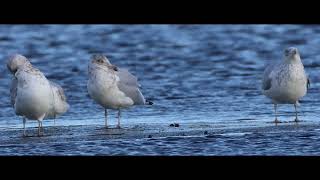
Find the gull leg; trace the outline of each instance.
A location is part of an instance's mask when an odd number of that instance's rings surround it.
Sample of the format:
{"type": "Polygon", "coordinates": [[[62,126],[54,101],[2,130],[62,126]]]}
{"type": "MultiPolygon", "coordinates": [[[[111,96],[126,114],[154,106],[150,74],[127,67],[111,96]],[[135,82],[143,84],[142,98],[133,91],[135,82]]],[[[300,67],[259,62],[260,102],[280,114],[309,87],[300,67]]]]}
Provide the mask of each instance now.
{"type": "Polygon", "coordinates": [[[40,132],[41,124],[40,120],[38,120],[38,136],[40,136],[40,132]]]}
{"type": "Polygon", "coordinates": [[[121,128],[120,125],[121,111],[119,108],[118,113],[118,121],[117,128],[120,129],[121,128]]]}
{"type": "Polygon", "coordinates": [[[25,126],[26,122],[26,118],[24,116],[23,118],[23,136],[26,137],[26,130],[25,126]]]}
{"type": "Polygon", "coordinates": [[[105,107],[105,127],[108,128],[107,119],[107,109],[105,107]]]}
{"type": "Polygon", "coordinates": [[[294,104],[296,116],[295,121],[296,123],[299,122],[298,117],[297,106],[298,105],[294,104]]]}
{"type": "Polygon", "coordinates": [[[277,118],[277,104],[274,104],[275,115],[275,119],[274,122],[277,126],[277,123],[281,123],[280,122],[277,118]]]}
{"type": "Polygon", "coordinates": [[[44,130],[43,125],[43,121],[41,121],[41,126],[42,132],[42,136],[44,136],[44,130]]]}
{"type": "MultiPolygon", "coordinates": [[[[43,114],[38,120],[38,136],[41,136],[41,129],[43,130],[42,122],[44,117],[45,117],[46,114],[43,114]]],[[[42,133],[43,136],[45,134],[43,133],[42,133]]]]}

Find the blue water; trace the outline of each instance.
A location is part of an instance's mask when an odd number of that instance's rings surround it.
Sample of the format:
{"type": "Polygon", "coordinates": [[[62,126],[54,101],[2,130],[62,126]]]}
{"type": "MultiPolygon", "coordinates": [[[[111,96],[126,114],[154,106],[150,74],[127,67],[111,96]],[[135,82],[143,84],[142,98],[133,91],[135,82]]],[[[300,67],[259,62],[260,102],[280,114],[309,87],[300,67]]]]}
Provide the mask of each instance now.
{"type": "MultiPolygon", "coordinates": [[[[42,149],[32,154],[72,155],[76,154],[100,154],[111,155],[115,154],[164,155],[226,155],[235,154],[239,155],[254,154],[270,155],[277,154],[301,155],[318,154],[319,139],[297,138],[290,134],[313,133],[313,137],[318,137],[319,115],[319,62],[320,26],[302,25],[0,25],[0,95],[0,130],[20,129],[15,136],[21,136],[22,119],[16,116],[10,104],[9,91],[10,75],[5,65],[6,58],[13,53],[20,53],[31,59],[32,64],[37,67],[51,80],[61,85],[64,89],[71,108],[67,113],[57,119],[57,127],[88,126],[104,126],[103,109],[90,99],[86,89],[88,60],[93,53],[104,53],[113,64],[127,68],[138,77],[144,96],[156,103],[152,106],[137,107],[122,111],[122,124],[129,127],[144,124],[158,124],[169,125],[170,123],[207,124],[236,129],[242,133],[246,127],[268,128],[273,126],[273,108],[268,99],[261,94],[260,90],[262,73],[267,62],[274,60],[281,60],[283,48],[294,46],[299,49],[305,68],[311,79],[311,88],[301,102],[299,114],[302,126],[298,131],[290,129],[284,131],[272,129],[276,136],[270,136],[266,130],[262,136],[247,135],[235,136],[234,141],[222,136],[214,140],[204,136],[171,138],[165,137],[145,140],[141,138],[109,140],[103,145],[97,141],[89,140],[95,143],[90,153],[76,149],[80,146],[86,146],[81,140],[67,145],[62,144],[65,150],[59,153],[41,144],[42,149]],[[308,145],[303,151],[298,149],[308,145]],[[303,124],[311,124],[309,128],[303,124]],[[244,148],[244,142],[248,142],[244,148]]],[[[21,146],[5,148],[0,146],[0,155],[26,155],[24,148],[30,148],[31,144],[18,142],[21,146]]],[[[294,118],[294,105],[279,105],[280,120],[291,122],[294,118]]],[[[111,112],[110,119],[111,126],[116,124],[115,112],[111,112]]],[[[52,120],[46,120],[44,126],[48,128],[53,126],[52,120]]],[[[29,121],[27,127],[36,127],[35,122],[29,121]]],[[[0,139],[0,144],[6,142],[0,139]]]]}

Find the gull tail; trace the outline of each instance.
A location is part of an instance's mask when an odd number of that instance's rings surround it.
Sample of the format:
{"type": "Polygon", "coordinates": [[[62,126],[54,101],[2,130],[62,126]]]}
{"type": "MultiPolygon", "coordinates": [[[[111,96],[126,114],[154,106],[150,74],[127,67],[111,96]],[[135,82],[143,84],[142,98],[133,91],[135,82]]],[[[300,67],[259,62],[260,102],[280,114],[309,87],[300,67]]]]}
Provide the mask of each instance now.
{"type": "Polygon", "coordinates": [[[152,105],[155,104],[151,101],[146,99],[145,104],[146,105],[152,105]]]}

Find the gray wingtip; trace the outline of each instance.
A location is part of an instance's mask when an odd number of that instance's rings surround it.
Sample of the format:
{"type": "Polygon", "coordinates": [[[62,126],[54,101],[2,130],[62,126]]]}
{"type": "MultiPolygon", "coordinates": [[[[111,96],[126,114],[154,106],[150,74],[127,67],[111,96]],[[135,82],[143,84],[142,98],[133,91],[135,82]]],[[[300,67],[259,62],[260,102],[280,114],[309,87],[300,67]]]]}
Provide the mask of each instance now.
{"type": "Polygon", "coordinates": [[[262,87],[264,91],[265,89],[265,91],[271,89],[272,84],[271,83],[271,78],[270,80],[269,78],[265,80],[262,87]]]}

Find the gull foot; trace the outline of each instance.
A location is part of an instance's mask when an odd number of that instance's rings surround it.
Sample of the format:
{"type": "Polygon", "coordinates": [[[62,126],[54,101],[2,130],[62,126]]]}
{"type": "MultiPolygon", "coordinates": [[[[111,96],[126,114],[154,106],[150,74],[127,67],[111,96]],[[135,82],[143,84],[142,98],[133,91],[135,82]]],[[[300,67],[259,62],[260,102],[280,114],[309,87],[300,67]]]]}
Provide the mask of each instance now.
{"type": "Polygon", "coordinates": [[[301,122],[303,122],[297,118],[295,118],[294,122],[296,123],[301,122]]]}
{"type": "Polygon", "coordinates": [[[280,123],[282,122],[277,119],[275,119],[274,122],[277,126],[278,123],[280,123]]]}

